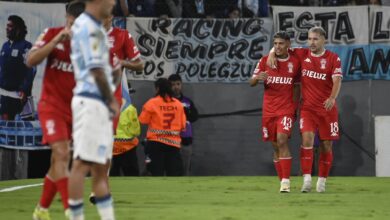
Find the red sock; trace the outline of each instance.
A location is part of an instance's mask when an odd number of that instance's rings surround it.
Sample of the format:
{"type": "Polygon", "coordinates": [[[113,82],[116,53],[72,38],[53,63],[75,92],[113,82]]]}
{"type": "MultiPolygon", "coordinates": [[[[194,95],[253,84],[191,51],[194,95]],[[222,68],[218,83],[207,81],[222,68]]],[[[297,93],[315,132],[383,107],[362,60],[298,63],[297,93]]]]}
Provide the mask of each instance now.
{"type": "Polygon", "coordinates": [[[274,160],[274,163],[275,169],[279,178],[279,180],[282,180],[282,170],[281,166],[280,161],[278,161],[274,160]]]}
{"type": "Polygon", "coordinates": [[[53,199],[54,198],[57,191],[57,188],[55,182],[54,182],[46,175],[44,179],[42,195],[41,194],[40,205],[41,207],[46,209],[50,206],[53,199]]]}
{"type": "Polygon", "coordinates": [[[69,208],[68,199],[68,177],[66,177],[61,179],[57,181],[56,180],[56,185],[59,192],[60,193],[62,202],[64,209],[68,209],[69,208]]]}
{"type": "Polygon", "coordinates": [[[319,161],[319,177],[322,177],[327,178],[328,176],[332,165],[333,157],[332,151],[324,153],[322,153],[320,154],[319,161]]]}
{"type": "Polygon", "coordinates": [[[279,162],[281,167],[282,173],[282,178],[285,179],[289,179],[290,177],[291,170],[292,158],[290,157],[286,157],[288,158],[279,158],[279,162]]]}
{"type": "Polygon", "coordinates": [[[302,174],[310,174],[312,173],[313,157],[313,147],[308,148],[306,147],[301,146],[300,152],[300,156],[301,168],[302,174]]]}

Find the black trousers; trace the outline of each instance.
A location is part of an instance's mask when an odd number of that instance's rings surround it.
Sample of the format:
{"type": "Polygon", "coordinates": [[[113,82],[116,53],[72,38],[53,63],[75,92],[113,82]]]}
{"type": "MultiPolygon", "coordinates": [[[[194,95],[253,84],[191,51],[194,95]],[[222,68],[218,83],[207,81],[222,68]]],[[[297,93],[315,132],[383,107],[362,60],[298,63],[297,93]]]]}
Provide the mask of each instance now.
{"type": "Polygon", "coordinates": [[[17,114],[18,114],[22,111],[23,107],[23,104],[21,100],[5,96],[0,96],[0,118],[3,116],[8,117],[4,119],[10,120],[14,120],[16,115],[17,114]]]}
{"type": "Polygon", "coordinates": [[[134,148],[121,154],[114,156],[113,157],[111,166],[110,171],[110,176],[121,176],[121,171],[123,174],[123,176],[139,176],[139,171],[137,153],[137,147],[134,148]]]}
{"type": "Polygon", "coordinates": [[[147,144],[147,148],[148,154],[151,160],[151,161],[148,165],[148,169],[152,176],[183,176],[183,167],[182,160],[179,148],[161,143],[160,142],[148,141],[147,144]]]}

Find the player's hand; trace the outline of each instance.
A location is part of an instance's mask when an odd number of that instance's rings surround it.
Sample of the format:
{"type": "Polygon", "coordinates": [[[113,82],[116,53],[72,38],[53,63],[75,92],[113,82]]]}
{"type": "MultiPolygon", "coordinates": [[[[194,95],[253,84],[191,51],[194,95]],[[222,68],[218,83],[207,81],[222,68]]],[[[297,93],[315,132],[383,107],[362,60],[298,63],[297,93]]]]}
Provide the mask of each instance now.
{"type": "Polygon", "coordinates": [[[71,36],[71,30],[68,28],[66,27],[56,35],[54,39],[56,44],[66,40],[69,40],[71,36]]]}
{"type": "Polygon", "coordinates": [[[254,78],[259,81],[265,81],[267,79],[268,75],[268,73],[266,72],[260,72],[259,75],[258,75],[254,78]]]}
{"type": "Polygon", "coordinates": [[[270,52],[269,54],[266,62],[267,66],[273,69],[276,69],[277,67],[277,60],[276,56],[274,52],[270,52]]]}
{"type": "Polygon", "coordinates": [[[114,97],[110,103],[109,102],[109,107],[110,111],[112,114],[111,116],[114,118],[118,116],[120,112],[120,107],[118,103],[114,97]]]}
{"type": "Polygon", "coordinates": [[[25,104],[27,100],[27,96],[26,95],[23,91],[19,91],[20,100],[23,106],[25,104]]]}
{"type": "Polygon", "coordinates": [[[327,98],[329,99],[326,99],[324,103],[323,102],[324,107],[327,111],[331,110],[335,104],[335,98],[331,97],[327,98]]]}

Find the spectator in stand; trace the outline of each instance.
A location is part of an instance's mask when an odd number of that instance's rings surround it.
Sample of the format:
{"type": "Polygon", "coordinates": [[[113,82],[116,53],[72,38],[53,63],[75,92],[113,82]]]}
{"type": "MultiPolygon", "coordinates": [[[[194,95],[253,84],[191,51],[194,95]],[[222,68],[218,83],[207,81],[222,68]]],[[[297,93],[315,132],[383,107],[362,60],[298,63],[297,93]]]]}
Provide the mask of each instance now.
{"type": "Polygon", "coordinates": [[[349,1],[345,0],[324,0],[322,3],[323,6],[340,6],[347,5],[349,1]]]}
{"type": "Polygon", "coordinates": [[[114,27],[118,27],[124,29],[126,29],[126,17],[129,16],[129,9],[127,0],[116,0],[116,2],[113,11],[114,18],[113,21],[113,25],[114,27]]]}
{"type": "Polygon", "coordinates": [[[156,0],[128,0],[128,4],[129,16],[142,17],[153,17],[155,16],[154,11],[154,5],[156,0]]]}
{"type": "Polygon", "coordinates": [[[183,2],[183,8],[182,17],[187,18],[198,18],[215,17],[215,10],[218,5],[219,4],[217,4],[211,0],[187,0],[183,2]]]}
{"type": "Polygon", "coordinates": [[[258,14],[259,5],[259,1],[257,0],[238,0],[237,5],[241,10],[242,12],[242,17],[256,17],[258,14]]]}
{"type": "Polygon", "coordinates": [[[161,17],[166,17],[164,18],[172,17],[170,18],[176,17],[178,18],[182,16],[183,4],[183,0],[155,0],[154,11],[155,9],[156,16],[161,17]]]}
{"type": "Polygon", "coordinates": [[[241,11],[240,10],[237,6],[231,6],[229,9],[228,14],[228,18],[231,19],[236,19],[240,18],[241,11]]]}
{"type": "Polygon", "coordinates": [[[270,11],[269,5],[269,1],[267,0],[258,0],[259,2],[258,16],[261,17],[268,17],[269,15],[269,9],[270,11]]]}
{"type": "Polygon", "coordinates": [[[307,0],[273,0],[269,3],[272,5],[279,5],[296,6],[309,6],[309,1],[307,0]]]}

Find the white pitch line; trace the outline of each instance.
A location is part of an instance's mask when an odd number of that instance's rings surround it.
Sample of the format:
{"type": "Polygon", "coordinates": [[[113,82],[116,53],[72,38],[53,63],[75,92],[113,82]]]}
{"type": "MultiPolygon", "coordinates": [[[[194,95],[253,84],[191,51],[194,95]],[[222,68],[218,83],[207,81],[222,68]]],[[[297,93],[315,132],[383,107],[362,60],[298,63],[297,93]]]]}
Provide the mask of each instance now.
{"type": "Polygon", "coordinates": [[[0,189],[0,193],[3,192],[9,192],[19,190],[25,188],[40,186],[44,185],[42,184],[44,183],[41,183],[37,184],[32,184],[28,185],[16,186],[2,189],[1,191],[0,189]]]}

